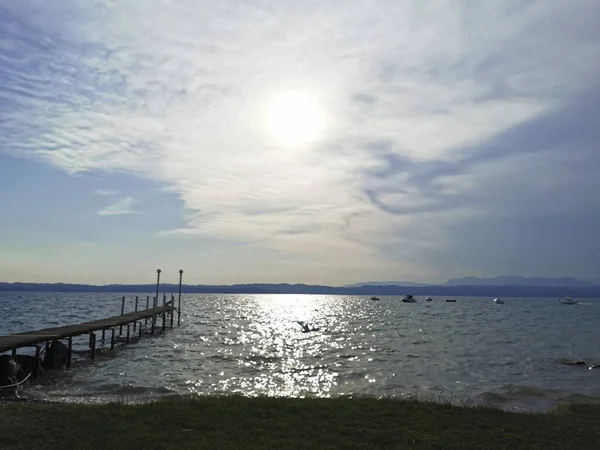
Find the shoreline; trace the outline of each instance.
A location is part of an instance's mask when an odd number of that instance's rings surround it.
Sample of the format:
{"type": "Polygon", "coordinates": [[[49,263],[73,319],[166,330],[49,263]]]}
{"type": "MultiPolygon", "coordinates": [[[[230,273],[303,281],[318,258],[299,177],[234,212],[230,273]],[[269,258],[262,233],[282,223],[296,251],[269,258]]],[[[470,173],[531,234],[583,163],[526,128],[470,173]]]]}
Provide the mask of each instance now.
{"type": "Polygon", "coordinates": [[[449,392],[425,392],[417,390],[397,394],[383,393],[374,388],[357,392],[332,395],[317,395],[309,393],[290,395],[279,393],[259,393],[249,394],[237,391],[229,392],[180,392],[166,388],[149,387],[141,388],[136,386],[118,385],[115,392],[100,391],[96,392],[61,393],[44,392],[42,384],[36,386],[43,389],[27,390],[18,389],[16,393],[6,393],[0,396],[0,404],[13,403],[100,405],[119,404],[125,406],[135,406],[164,401],[181,401],[210,398],[228,398],[302,400],[374,400],[386,402],[414,402],[428,404],[475,408],[492,408],[511,413],[543,414],[570,404],[600,404],[600,397],[579,392],[564,392],[562,396],[555,396],[560,392],[553,389],[546,389],[533,386],[507,385],[505,391],[488,391],[471,397],[449,392]]]}
{"type": "Polygon", "coordinates": [[[479,448],[493,449],[508,448],[544,449],[553,448],[593,448],[599,437],[597,426],[600,419],[600,402],[565,404],[544,413],[510,412],[489,406],[455,405],[413,400],[362,398],[287,398],[230,396],[208,397],[169,398],[138,405],[128,405],[115,403],[99,405],[43,402],[0,402],[0,439],[4,448],[17,449],[50,448],[150,448],[154,449],[221,448],[288,448],[292,449],[377,448],[479,448]]]}

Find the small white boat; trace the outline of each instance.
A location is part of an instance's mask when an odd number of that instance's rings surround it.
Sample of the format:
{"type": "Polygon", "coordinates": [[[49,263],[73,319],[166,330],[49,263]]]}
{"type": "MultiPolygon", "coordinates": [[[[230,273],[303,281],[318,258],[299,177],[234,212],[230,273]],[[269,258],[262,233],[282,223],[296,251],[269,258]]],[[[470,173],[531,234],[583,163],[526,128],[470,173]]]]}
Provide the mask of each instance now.
{"type": "Polygon", "coordinates": [[[405,295],[401,300],[406,303],[417,303],[417,301],[414,297],[413,295],[405,295]]]}
{"type": "Polygon", "coordinates": [[[566,297],[562,299],[560,299],[560,303],[562,304],[571,305],[578,304],[578,301],[572,300],[572,298],[570,297],[566,297]]]}
{"type": "Polygon", "coordinates": [[[500,298],[495,298],[494,301],[495,304],[504,304],[504,301],[500,298]]]}
{"type": "Polygon", "coordinates": [[[433,300],[432,299],[431,297],[427,297],[426,296],[425,301],[429,302],[433,300]]]}

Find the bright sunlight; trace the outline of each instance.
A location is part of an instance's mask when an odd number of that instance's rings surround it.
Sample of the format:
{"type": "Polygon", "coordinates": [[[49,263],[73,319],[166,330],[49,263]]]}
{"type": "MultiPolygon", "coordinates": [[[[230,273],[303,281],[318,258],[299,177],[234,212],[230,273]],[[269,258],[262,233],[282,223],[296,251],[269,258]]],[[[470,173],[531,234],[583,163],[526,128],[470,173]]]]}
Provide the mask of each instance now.
{"type": "Polygon", "coordinates": [[[313,140],[317,137],[323,126],[323,117],[319,106],[314,98],[304,93],[296,91],[292,91],[274,98],[268,106],[267,115],[267,124],[271,133],[279,140],[286,145],[290,145],[306,143],[313,140]]]}

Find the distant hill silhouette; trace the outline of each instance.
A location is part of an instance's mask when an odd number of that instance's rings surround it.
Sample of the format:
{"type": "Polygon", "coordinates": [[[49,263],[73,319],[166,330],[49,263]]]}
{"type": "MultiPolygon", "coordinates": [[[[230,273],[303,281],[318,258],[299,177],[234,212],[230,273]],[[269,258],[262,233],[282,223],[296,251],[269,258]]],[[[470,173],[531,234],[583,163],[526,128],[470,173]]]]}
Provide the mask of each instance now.
{"type": "Polygon", "coordinates": [[[594,285],[589,282],[570,277],[554,278],[546,278],[540,277],[526,278],[519,276],[510,275],[508,276],[502,276],[491,278],[467,277],[450,280],[443,285],[448,286],[516,286],[561,287],[589,287],[594,285]]]}
{"type": "MultiPolygon", "coordinates": [[[[356,287],[337,287],[316,285],[294,284],[260,284],[219,285],[183,285],[183,292],[187,293],[218,294],[233,294],[237,293],[256,294],[310,294],[333,295],[358,295],[397,296],[405,294],[454,297],[464,296],[483,297],[531,297],[558,298],[568,296],[576,298],[600,298],[600,286],[576,286],[572,287],[564,286],[521,286],[515,285],[495,286],[479,285],[463,286],[441,285],[423,286],[367,285],[356,287]]],[[[130,285],[109,285],[99,286],[79,284],[49,283],[10,283],[0,282],[0,291],[59,292],[87,292],[142,293],[151,295],[157,287],[152,284],[130,285]]],[[[174,284],[161,284],[160,292],[177,292],[178,286],[174,284]]]]}
{"type": "Polygon", "coordinates": [[[343,286],[344,287],[351,287],[374,286],[394,286],[415,287],[430,286],[430,283],[417,283],[405,281],[386,281],[376,282],[373,281],[369,282],[356,283],[343,286]]]}

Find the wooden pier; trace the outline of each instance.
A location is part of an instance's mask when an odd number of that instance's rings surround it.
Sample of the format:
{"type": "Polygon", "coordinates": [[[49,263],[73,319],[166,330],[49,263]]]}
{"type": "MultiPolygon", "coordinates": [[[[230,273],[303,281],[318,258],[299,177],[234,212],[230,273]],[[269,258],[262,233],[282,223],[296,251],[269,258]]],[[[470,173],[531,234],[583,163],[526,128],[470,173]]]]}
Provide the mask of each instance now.
{"type": "Polygon", "coordinates": [[[137,333],[141,339],[144,330],[152,336],[159,329],[164,330],[168,327],[173,327],[175,313],[177,313],[177,326],[181,324],[181,283],[183,271],[179,271],[180,276],[178,304],[175,306],[175,297],[172,293],[168,302],[166,294],[163,294],[162,302],[159,306],[159,290],[160,270],[158,270],[157,291],[156,296],[152,298],[152,305],[150,305],[150,296],[146,296],[145,309],[138,311],[139,297],[135,297],[135,311],[125,314],[125,297],[122,297],[121,314],[103,319],[76,324],[19,333],[0,337],[0,354],[12,351],[12,358],[16,356],[18,349],[26,347],[34,347],[36,351],[37,366],[34,370],[33,376],[37,377],[42,360],[41,356],[43,343],[47,351],[52,341],[67,340],[68,352],[66,367],[70,368],[72,356],[72,338],[89,334],[89,346],[91,358],[94,359],[96,352],[97,332],[101,332],[101,340],[104,341],[106,337],[106,331],[110,331],[110,350],[114,349],[116,339],[124,340],[128,344],[132,336],[130,332],[137,333]],[[162,324],[157,323],[158,319],[162,319],[162,324]],[[126,334],[122,336],[125,328],[126,334]]]}

